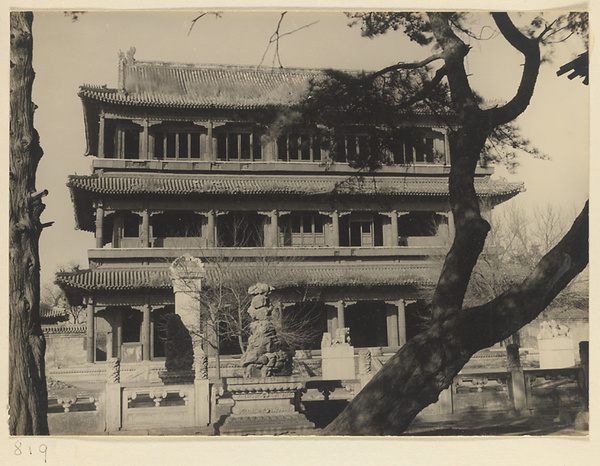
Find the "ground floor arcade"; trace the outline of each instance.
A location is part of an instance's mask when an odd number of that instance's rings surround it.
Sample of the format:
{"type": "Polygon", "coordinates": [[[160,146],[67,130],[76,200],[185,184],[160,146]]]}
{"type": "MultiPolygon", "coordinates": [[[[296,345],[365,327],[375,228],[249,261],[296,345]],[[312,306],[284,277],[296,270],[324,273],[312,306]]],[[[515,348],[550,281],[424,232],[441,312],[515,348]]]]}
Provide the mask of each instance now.
{"type": "MultiPolygon", "coordinates": [[[[376,347],[393,349],[401,347],[418,329],[423,317],[423,301],[414,293],[403,293],[410,297],[386,296],[379,300],[370,292],[355,290],[344,293],[342,289],[314,292],[318,297],[303,295],[302,299],[292,299],[293,291],[274,295],[275,312],[285,322],[291,322],[294,329],[305,335],[295,349],[319,350],[323,332],[334,334],[337,328],[349,327],[352,345],[357,348],[376,347]]],[[[87,317],[86,342],[86,359],[87,363],[102,362],[117,356],[125,363],[142,361],[159,360],[165,357],[166,327],[168,316],[176,311],[174,295],[154,296],[137,295],[118,303],[118,297],[89,296],[86,300],[87,317]]],[[[218,343],[222,354],[239,354],[241,350],[236,339],[223,339],[218,343]]],[[[207,344],[205,350],[210,355],[213,351],[207,344]]]]}

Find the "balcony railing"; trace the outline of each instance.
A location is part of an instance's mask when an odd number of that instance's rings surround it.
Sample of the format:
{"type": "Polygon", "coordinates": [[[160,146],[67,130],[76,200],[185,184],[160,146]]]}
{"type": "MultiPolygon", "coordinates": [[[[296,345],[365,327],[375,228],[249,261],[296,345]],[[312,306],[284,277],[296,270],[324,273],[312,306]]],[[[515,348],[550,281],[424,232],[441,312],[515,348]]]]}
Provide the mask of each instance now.
{"type": "MultiPolygon", "coordinates": [[[[126,170],[130,169],[154,171],[187,171],[226,172],[246,171],[255,172],[279,172],[283,171],[304,172],[317,172],[326,171],[331,174],[342,173],[356,173],[356,169],[350,167],[347,163],[342,162],[327,164],[318,162],[296,161],[234,161],[178,160],[171,159],[167,160],[157,160],[99,159],[95,159],[92,166],[96,170],[126,170]]],[[[429,163],[416,163],[407,165],[386,165],[376,173],[405,174],[448,174],[450,169],[449,165],[429,163]]],[[[490,167],[485,168],[477,167],[477,174],[492,174],[495,170],[490,167]]]]}
{"type": "Polygon", "coordinates": [[[436,244],[415,246],[379,247],[353,247],[293,246],[270,248],[252,248],[242,247],[238,248],[228,247],[204,248],[197,246],[197,241],[193,246],[185,247],[129,248],[113,249],[109,248],[99,249],[90,249],[88,253],[89,259],[107,259],[164,258],[176,257],[187,253],[197,257],[214,258],[225,257],[230,258],[234,257],[245,258],[270,258],[274,257],[285,258],[316,258],[320,257],[327,258],[361,258],[368,257],[391,258],[427,256],[439,256],[447,253],[447,245],[438,241],[436,244]]]}

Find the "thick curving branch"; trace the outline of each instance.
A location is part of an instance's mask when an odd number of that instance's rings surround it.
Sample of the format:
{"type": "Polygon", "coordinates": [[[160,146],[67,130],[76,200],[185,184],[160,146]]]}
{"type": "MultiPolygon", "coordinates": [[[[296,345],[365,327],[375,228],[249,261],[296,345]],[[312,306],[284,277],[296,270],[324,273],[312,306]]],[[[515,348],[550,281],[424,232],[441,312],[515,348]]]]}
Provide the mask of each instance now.
{"type": "Polygon", "coordinates": [[[434,88],[438,86],[443,78],[446,74],[446,70],[445,67],[440,67],[437,71],[432,80],[427,83],[420,91],[407,100],[399,104],[397,108],[400,110],[407,108],[425,99],[430,95],[434,88]]]}
{"type": "Polygon", "coordinates": [[[443,56],[440,54],[435,54],[423,60],[418,62],[408,63],[398,63],[394,65],[389,66],[375,72],[371,73],[368,77],[369,79],[373,79],[394,71],[403,70],[411,70],[423,67],[435,61],[443,59],[443,56]]]}
{"type": "Polygon", "coordinates": [[[441,47],[447,73],[454,109],[460,117],[464,116],[465,112],[478,109],[477,100],[469,84],[467,74],[464,65],[464,60],[470,49],[454,32],[450,24],[450,20],[451,14],[444,12],[428,13],[433,33],[436,40],[441,47]]]}
{"type": "Polygon", "coordinates": [[[469,342],[471,351],[477,351],[508,337],[537,317],[566,286],[569,282],[585,269],[589,262],[589,203],[587,203],[573,224],[570,230],[554,248],[543,257],[528,277],[521,283],[513,286],[487,304],[465,311],[469,320],[469,332],[473,335],[469,342]]]}
{"type": "Polygon", "coordinates": [[[545,255],[531,274],[522,282],[485,305],[452,313],[434,321],[428,329],[413,338],[388,361],[346,408],[324,431],[324,435],[398,435],[404,432],[419,412],[429,405],[437,401],[440,393],[449,386],[454,378],[474,353],[504,339],[535,318],[568,283],[588,265],[588,240],[589,236],[588,209],[587,204],[570,230],[554,249],[545,255]]]}
{"type": "Polygon", "coordinates": [[[541,59],[540,44],[538,39],[531,39],[522,34],[512,21],[507,13],[492,13],[494,20],[500,31],[509,43],[513,47],[524,55],[525,61],[519,86],[515,95],[508,103],[503,106],[489,110],[489,116],[490,124],[495,127],[512,121],[525,111],[529,104],[537,81],[541,59]]]}

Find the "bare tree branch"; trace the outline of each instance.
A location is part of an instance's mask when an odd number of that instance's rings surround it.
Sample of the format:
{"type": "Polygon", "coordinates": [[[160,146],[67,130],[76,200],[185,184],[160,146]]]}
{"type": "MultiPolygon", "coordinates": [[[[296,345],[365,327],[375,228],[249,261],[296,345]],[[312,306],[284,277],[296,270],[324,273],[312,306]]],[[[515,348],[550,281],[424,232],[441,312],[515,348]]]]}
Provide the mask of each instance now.
{"type": "Polygon", "coordinates": [[[217,11],[213,12],[203,12],[191,21],[191,24],[187,35],[189,36],[197,21],[201,19],[203,17],[207,15],[213,15],[217,18],[221,17],[221,12],[217,11]]]}
{"type": "Polygon", "coordinates": [[[281,14],[274,32],[271,36],[269,40],[266,48],[263,54],[260,62],[258,66],[262,65],[268,52],[270,48],[273,43],[275,44],[275,50],[273,58],[272,67],[275,67],[275,59],[277,59],[280,68],[283,68],[279,52],[279,42],[282,37],[288,36],[301,30],[309,27],[319,22],[318,20],[308,24],[299,27],[291,31],[281,34],[280,30],[284,17],[287,13],[287,11],[281,12],[281,14]]]}

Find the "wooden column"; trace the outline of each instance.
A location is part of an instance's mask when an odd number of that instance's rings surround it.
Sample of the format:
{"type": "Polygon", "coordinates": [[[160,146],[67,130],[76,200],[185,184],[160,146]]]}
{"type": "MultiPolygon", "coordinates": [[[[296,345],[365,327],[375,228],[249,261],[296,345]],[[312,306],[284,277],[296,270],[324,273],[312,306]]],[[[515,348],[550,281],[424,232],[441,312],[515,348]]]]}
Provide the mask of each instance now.
{"type": "Polygon", "coordinates": [[[264,215],[268,218],[268,222],[264,222],[263,232],[264,234],[264,246],[271,248],[277,247],[278,239],[278,229],[277,222],[278,216],[277,211],[273,210],[274,211],[262,211],[256,212],[260,215],[264,215]]]}
{"type": "Polygon", "coordinates": [[[278,238],[279,234],[278,227],[278,212],[274,210],[269,213],[270,223],[269,227],[270,229],[270,237],[271,242],[269,246],[276,248],[278,245],[278,238]]]}
{"type": "Polygon", "coordinates": [[[96,209],[96,248],[103,248],[103,230],[104,210],[101,202],[98,202],[96,209]]]}
{"type": "Polygon", "coordinates": [[[140,159],[150,159],[149,148],[149,124],[148,119],[144,119],[142,123],[142,134],[140,146],[140,159]]]}
{"type": "Polygon", "coordinates": [[[395,210],[391,212],[391,234],[390,232],[391,238],[390,237],[391,242],[391,246],[395,247],[398,246],[398,239],[399,235],[398,230],[398,214],[395,210]]]}
{"type": "Polygon", "coordinates": [[[102,115],[101,113],[99,122],[98,145],[98,157],[100,158],[104,158],[105,156],[104,150],[105,130],[105,118],[103,114],[102,115]]]}
{"type": "Polygon", "coordinates": [[[155,343],[154,335],[155,331],[155,313],[151,311],[150,324],[150,358],[152,361],[155,357],[154,353],[155,343]]]}
{"type": "Polygon", "coordinates": [[[406,333],[406,328],[405,305],[405,300],[401,299],[397,301],[397,315],[398,337],[398,346],[403,346],[407,342],[406,333]]]}
{"type": "Polygon", "coordinates": [[[150,360],[150,314],[151,310],[150,306],[146,304],[142,308],[143,317],[142,326],[141,338],[142,348],[142,360],[150,360]]]}
{"type": "Polygon", "coordinates": [[[111,323],[109,323],[111,327],[110,331],[107,334],[107,341],[106,345],[107,351],[107,359],[114,357],[114,353],[113,348],[114,344],[113,333],[113,327],[111,323]]]}
{"type": "Polygon", "coordinates": [[[216,215],[214,210],[210,210],[207,214],[207,247],[216,247],[215,234],[215,217],[216,215]]]}
{"type": "Polygon", "coordinates": [[[143,209],[142,214],[141,242],[141,246],[145,248],[149,248],[150,244],[149,211],[148,209],[143,209]]]}
{"type": "Polygon", "coordinates": [[[339,212],[336,210],[331,213],[332,223],[332,236],[333,242],[332,246],[335,247],[339,247],[340,243],[339,226],[339,212]]]}
{"type": "Polygon", "coordinates": [[[344,328],[345,326],[345,305],[344,301],[339,301],[336,303],[337,313],[337,327],[335,328],[344,328]]]}
{"type": "Polygon", "coordinates": [[[212,161],[214,160],[213,139],[213,123],[209,122],[207,129],[207,141],[206,145],[207,155],[208,160],[212,161]]]}
{"type": "Polygon", "coordinates": [[[394,304],[386,304],[386,314],[387,336],[387,346],[399,346],[399,338],[398,315],[398,307],[394,304]]]}
{"type": "Polygon", "coordinates": [[[86,332],[86,351],[87,349],[86,361],[89,363],[93,363],[95,359],[95,308],[93,300],[89,297],[87,305],[87,316],[86,323],[87,327],[86,332]]]}
{"type": "Polygon", "coordinates": [[[450,165],[451,163],[451,157],[450,153],[449,144],[448,132],[447,129],[444,133],[444,145],[445,161],[445,165],[450,165]]]}

